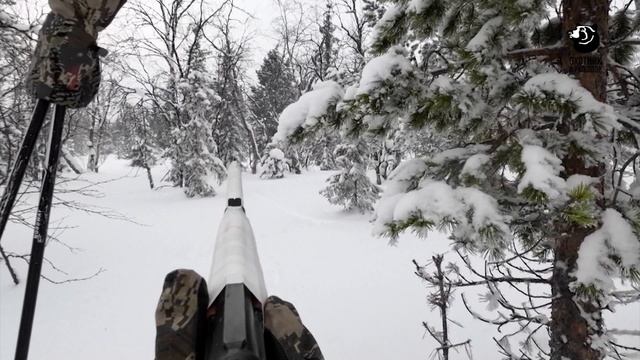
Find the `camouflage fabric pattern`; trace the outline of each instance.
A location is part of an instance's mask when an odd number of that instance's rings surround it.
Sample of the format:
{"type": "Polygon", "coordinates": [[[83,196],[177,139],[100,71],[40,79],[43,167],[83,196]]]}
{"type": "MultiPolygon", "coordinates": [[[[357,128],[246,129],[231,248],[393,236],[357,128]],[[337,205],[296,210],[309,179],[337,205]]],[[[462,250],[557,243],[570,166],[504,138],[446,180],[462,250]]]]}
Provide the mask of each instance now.
{"type": "Polygon", "coordinates": [[[270,296],[267,300],[264,307],[265,321],[265,327],[276,339],[283,349],[286,355],[288,360],[325,360],[314,337],[302,323],[301,319],[297,311],[293,305],[275,296],[270,296]]]}
{"type": "Polygon", "coordinates": [[[52,11],[47,17],[39,34],[39,39],[32,60],[27,84],[36,98],[49,100],[53,103],[67,106],[71,108],[79,108],[88,105],[94,97],[98,90],[100,81],[100,64],[99,57],[104,51],[97,46],[96,39],[99,31],[105,28],[111,21],[124,2],[120,0],[103,0],[99,1],[83,0],[49,0],[52,11]]]}
{"type": "Polygon", "coordinates": [[[205,280],[192,270],[179,269],[168,274],[165,278],[163,289],[155,314],[156,320],[156,360],[199,360],[204,358],[204,351],[206,327],[206,312],[208,304],[208,294],[205,280]]]}
{"type": "Polygon", "coordinates": [[[100,32],[109,25],[119,10],[127,0],[49,0],[50,6],[53,12],[67,19],[74,19],[80,21],[84,27],[84,31],[95,40],[100,32]]]}

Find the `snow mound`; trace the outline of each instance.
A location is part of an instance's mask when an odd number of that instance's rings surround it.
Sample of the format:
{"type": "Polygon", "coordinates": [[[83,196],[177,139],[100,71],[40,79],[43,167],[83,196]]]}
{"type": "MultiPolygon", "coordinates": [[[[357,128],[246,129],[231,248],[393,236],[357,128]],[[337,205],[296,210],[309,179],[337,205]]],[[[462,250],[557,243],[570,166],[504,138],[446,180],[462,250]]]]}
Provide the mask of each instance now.
{"type": "Polygon", "coordinates": [[[304,94],[295,102],[286,107],[280,115],[277,133],[273,137],[273,142],[282,141],[286,141],[286,138],[291,135],[300,127],[310,127],[316,125],[318,121],[321,117],[325,116],[330,107],[343,97],[344,91],[340,85],[334,81],[323,81],[314,85],[312,90],[304,94]]]}

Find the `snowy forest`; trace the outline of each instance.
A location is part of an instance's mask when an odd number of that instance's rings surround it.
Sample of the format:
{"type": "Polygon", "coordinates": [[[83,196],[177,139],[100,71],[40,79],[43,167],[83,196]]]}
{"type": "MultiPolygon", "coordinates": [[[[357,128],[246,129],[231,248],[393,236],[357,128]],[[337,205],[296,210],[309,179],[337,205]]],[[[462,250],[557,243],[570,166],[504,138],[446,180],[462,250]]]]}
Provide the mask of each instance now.
{"type": "MultiPolygon", "coordinates": [[[[406,359],[613,360],[640,359],[640,0],[317,0],[263,0],[260,14],[256,0],[129,0],[97,41],[109,53],[102,57],[102,78],[99,93],[87,107],[67,111],[53,211],[55,221],[43,275],[46,285],[38,306],[65,292],[94,301],[126,278],[115,270],[132,255],[130,272],[157,261],[131,282],[153,282],[139,304],[152,304],[160,290],[162,276],[173,267],[209,268],[214,210],[222,201],[228,164],[239,160],[247,177],[247,209],[255,227],[267,283],[295,300],[327,359],[389,359],[390,353],[406,359]],[[586,53],[577,44],[584,28],[595,29],[599,47],[586,53]],[[340,288],[348,293],[331,307],[322,305],[325,297],[340,296],[340,288]],[[129,234],[139,233],[154,239],[140,245],[129,234]],[[386,292],[374,306],[361,304],[386,292]],[[198,238],[192,246],[179,242],[188,237],[198,238]],[[282,285],[296,278],[305,286],[282,285]],[[347,330],[353,321],[363,333],[347,330]],[[377,327],[388,327],[382,335],[374,335],[377,327]],[[96,236],[102,245],[86,244],[96,236]],[[289,267],[301,272],[290,278],[289,267]]],[[[5,188],[36,102],[25,83],[40,28],[49,8],[44,1],[0,0],[0,189],[5,188]]],[[[44,134],[31,157],[21,192],[0,246],[0,358],[9,358],[13,347],[46,148],[44,134]]],[[[133,348],[118,334],[119,353],[95,354],[96,348],[78,351],[78,358],[149,358],[153,340],[133,348]]],[[[152,318],[137,334],[146,341],[153,336],[152,318]]],[[[55,308],[40,325],[55,330],[56,321],[55,308]]],[[[43,358],[54,348],[50,344],[33,350],[43,358]]],[[[90,341],[111,344],[108,334],[90,341]]],[[[141,312],[117,301],[128,313],[141,312]]],[[[61,337],[76,335],[69,329],[61,337]]]]}

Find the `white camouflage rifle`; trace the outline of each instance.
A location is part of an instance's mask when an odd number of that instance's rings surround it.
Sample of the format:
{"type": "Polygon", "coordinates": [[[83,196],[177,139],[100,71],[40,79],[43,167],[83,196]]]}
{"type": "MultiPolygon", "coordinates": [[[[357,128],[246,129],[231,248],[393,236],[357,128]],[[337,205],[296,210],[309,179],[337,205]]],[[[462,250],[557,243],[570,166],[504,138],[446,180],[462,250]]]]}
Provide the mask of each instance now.
{"type": "Polygon", "coordinates": [[[228,204],[219,227],[208,284],[209,284],[208,337],[205,360],[265,360],[263,305],[267,297],[263,274],[257,251],[254,235],[244,208],[240,165],[236,161],[228,167],[228,204]]]}

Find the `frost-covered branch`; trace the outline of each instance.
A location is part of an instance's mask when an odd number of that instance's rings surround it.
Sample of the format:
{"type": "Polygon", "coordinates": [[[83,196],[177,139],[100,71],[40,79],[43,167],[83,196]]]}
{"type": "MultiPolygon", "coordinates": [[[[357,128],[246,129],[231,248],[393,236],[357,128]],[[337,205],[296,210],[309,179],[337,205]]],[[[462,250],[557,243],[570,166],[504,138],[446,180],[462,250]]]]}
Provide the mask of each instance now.
{"type": "Polygon", "coordinates": [[[448,323],[450,322],[449,315],[450,306],[453,300],[453,293],[457,285],[448,279],[447,275],[453,271],[450,269],[444,269],[443,265],[444,255],[436,255],[432,257],[432,262],[425,266],[421,266],[413,259],[416,270],[415,274],[426,282],[428,287],[434,289],[428,296],[428,301],[431,306],[439,310],[441,321],[441,328],[440,332],[423,321],[423,325],[432,338],[441,345],[434,350],[442,354],[442,360],[449,360],[450,350],[459,347],[464,347],[469,351],[471,339],[458,343],[452,344],[450,340],[449,328],[448,323]],[[431,264],[435,269],[434,273],[429,273],[427,269],[431,264]]]}

